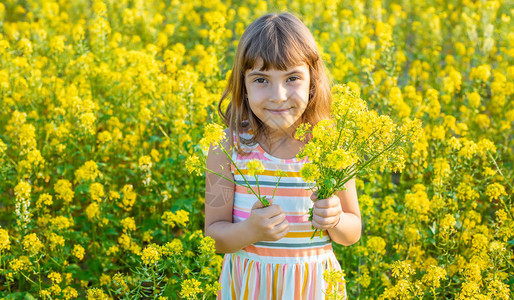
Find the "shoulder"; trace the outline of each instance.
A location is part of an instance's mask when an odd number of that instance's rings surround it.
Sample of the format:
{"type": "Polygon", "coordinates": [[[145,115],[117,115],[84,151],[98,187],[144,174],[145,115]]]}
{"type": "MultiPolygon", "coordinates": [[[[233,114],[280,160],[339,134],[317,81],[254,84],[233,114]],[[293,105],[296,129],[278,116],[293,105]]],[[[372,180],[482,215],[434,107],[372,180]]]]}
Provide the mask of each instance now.
{"type": "Polygon", "coordinates": [[[230,171],[230,167],[231,161],[229,157],[225,154],[225,150],[230,156],[233,148],[233,138],[230,134],[230,130],[228,128],[224,130],[225,135],[221,143],[223,149],[220,147],[215,145],[211,145],[208,154],[206,162],[206,168],[219,173],[223,173],[225,175],[229,175],[230,171]],[[228,173],[226,172],[228,168],[228,173]]]}

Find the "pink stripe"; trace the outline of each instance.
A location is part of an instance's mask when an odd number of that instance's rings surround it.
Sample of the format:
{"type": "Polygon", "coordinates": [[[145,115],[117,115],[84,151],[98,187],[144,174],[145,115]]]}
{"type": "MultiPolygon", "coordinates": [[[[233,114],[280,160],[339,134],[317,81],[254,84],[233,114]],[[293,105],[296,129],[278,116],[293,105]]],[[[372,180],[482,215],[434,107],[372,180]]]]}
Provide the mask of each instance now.
{"type": "Polygon", "coordinates": [[[237,160],[247,160],[256,159],[269,161],[270,160],[261,153],[259,152],[251,152],[249,155],[245,156],[244,156],[237,154],[237,160]]]}
{"type": "Polygon", "coordinates": [[[309,295],[310,299],[314,299],[313,294],[314,296],[314,287],[312,286],[314,283],[314,276],[313,276],[315,271],[315,267],[312,262],[309,266],[311,270],[310,275],[310,279],[307,285],[309,286],[309,295]]]}
{"type": "Polygon", "coordinates": [[[260,283],[260,277],[261,279],[260,272],[260,263],[258,262],[255,263],[256,267],[256,272],[255,276],[256,278],[255,283],[256,281],[254,293],[253,295],[255,299],[255,296],[259,295],[260,283]]]}
{"type": "MultiPolygon", "coordinates": [[[[291,223],[305,223],[310,222],[308,219],[309,216],[308,215],[298,216],[287,216],[286,214],[286,220],[291,223]]],[[[250,213],[248,212],[242,211],[235,209],[233,209],[233,215],[241,218],[246,219],[250,217],[250,213]]]]}
{"type": "MultiPolygon", "coordinates": [[[[282,187],[279,189],[277,188],[275,192],[275,196],[296,197],[310,197],[313,192],[307,189],[289,188],[282,187]]],[[[260,195],[265,195],[269,196],[273,195],[275,188],[273,187],[260,187],[260,195]]],[[[235,194],[249,195],[247,188],[239,185],[235,186],[235,194]]],[[[255,187],[252,188],[257,192],[255,187]]]]}
{"type": "Polygon", "coordinates": [[[267,290],[267,294],[266,295],[268,300],[271,296],[271,282],[272,278],[271,269],[271,264],[266,264],[266,282],[267,280],[266,286],[267,290]]]}
{"type": "MultiPolygon", "coordinates": [[[[281,290],[281,299],[284,299],[284,293],[287,286],[286,282],[287,274],[288,276],[287,272],[286,263],[285,265],[284,263],[282,272],[283,274],[282,279],[283,277],[282,285],[283,283],[281,290]]],[[[291,280],[295,280],[293,279],[288,279],[291,280]]],[[[290,292],[292,291],[287,291],[290,292]]]]}

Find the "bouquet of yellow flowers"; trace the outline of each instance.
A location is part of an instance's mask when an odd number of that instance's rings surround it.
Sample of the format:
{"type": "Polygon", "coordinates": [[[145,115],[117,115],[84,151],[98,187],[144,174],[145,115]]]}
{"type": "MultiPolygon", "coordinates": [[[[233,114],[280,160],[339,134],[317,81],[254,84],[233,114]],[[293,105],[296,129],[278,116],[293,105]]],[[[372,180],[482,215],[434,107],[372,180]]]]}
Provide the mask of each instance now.
{"type": "Polygon", "coordinates": [[[277,170],[274,175],[278,177],[277,182],[270,200],[267,199],[267,195],[261,195],[258,177],[264,171],[264,167],[260,161],[255,159],[249,160],[246,164],[246,168],[248,176],[253,176],[256,180],[257,191],[251,186],[246,178],[241,171],[239,167],[233,160],[231,155],[224,147],[221,142],[225,137],[225,133],[221,125],[213,123],[206,126],[204,136],[199,143],[202,150],[202,155],[194,154],[189,156],[185,163],[186,167],[190,173],[195,173],[199,176],[201,169],[217,175],[233,183],[247,188],[248,193],[253,193],[263,205],[265,207],[270,206],[270,201],[273,201],[275,192],[281,179],[286,173],[281,170],[277,170]],[[245,182],[245,184],[241,184],[234,181],[219,173],[206,168],[205,165],[205,156],[211,144],[212,144],[214,148],[219,147],[231,161],[236,170],[236,174],[240,174],[245,182]]]}
{"type": "MultiPolygon", "coordinates": [[[[296,157],[302,159],[308,156],[309,162],[304,165],[300,172],[303,179],[308,182],[315,182],[314,188],[318,193],[318,199],[324,199],[345,188],[344,184],[360,172],[368,170],[374,165],[379,165],[382,171],[387,167],[396,172],[401,171],[405,165],[405,154],[401,146],[408,142],[413,142],[418,139],[421,132],[421,122],[417,119],[405,121],[401,126],[397,126],[388,116],[380,115],[375,110],[368,110],[366,103],[361,99],[345,85],[335,85],[332,90],[333,98],[331,108],[332,118],[318,122],[312,129],[310,124],[303,123],[297,129],[295,139],[306,140],[309,133],[312,137],[296,157]]],[[[311,208],[309,221],[313,215],[311,208]]],[[[313,238],[318,230],[316,229],[311,238],[313,238]]]]}

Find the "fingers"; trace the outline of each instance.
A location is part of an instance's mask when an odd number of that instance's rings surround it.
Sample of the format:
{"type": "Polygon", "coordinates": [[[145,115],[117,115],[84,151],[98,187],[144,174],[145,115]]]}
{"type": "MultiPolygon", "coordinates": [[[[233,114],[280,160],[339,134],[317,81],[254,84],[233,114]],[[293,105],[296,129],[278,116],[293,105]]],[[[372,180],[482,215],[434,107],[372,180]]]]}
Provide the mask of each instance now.
{"type": "Polygon", "coordinates": [[[310,199],[313,201],[316,201],[317,200],[317,196],[318,192],[316,191],[317,192],[313,192],[311,196],[310,195],[310,199]]]}
{"type": "Polygon", "coordinates": [[[281,206],[275,204],[271,204],[270,206],[265,207],[260,200],[256,200],[252,207],[252,209],[259,209],[263,208],[267,210],[270,213],[277,214],[282,212],[282,210],[281,206]]]}
{"type": "Polygon", "coordinates": [[[313,216],[312,224],[315,228],[320,229],[332,229],[339,220],[339,216],[326,218],[324,218],[314,215],[316,216],[313,216]]]}
{"type": "Polygon", "coordinates": [[[338,215],[342,213],[342,211],[339,207],[321,208],[314,207],[313,210],[313,215],[317,215],[317,216],[325,218],[338,216],[338,215]]]}
{"type": "Polygon", "coordinates": [[[289,231],[289,223],[286,219],[284,214],[284,216],[283,221],[279,223],[279,224],[275,226],[273,231],[275,232],[274,235],[277,240],[283,238],[289,231]]]}
{"type": "Polygon", "coordinates": [[[287,222],[285,214],[281,213],[279,214],[274,216],[269,219],[269,224],[271,225],[275,225],[275,226],[280,224],[284,222],[284,221],[287,222]]]}
{"type": "Polygon", "coordinates": [[[276,241],[284,237],[289,231],[289,223],[286,219],[285,214],[282,213],[269,219],[267,223],[263,229],[263,240],[270,241],[276,241]]]}
{"type": "Polygon", "coordinates": [[[264,208],[264,206],[261,201],[257,200],[256,200],[252,207],[252,211],[253,209],[264,208]]]}
{"type": "Polygon", "coordinates": [[[274,204],[267,207],[263,207],[259,209],[259,214],[266,217],[267,218],[271,218],[276,216],[282,214],[282,208],[278,205],[274,204]]]}
{"type": "Polygon", "coordinates": [[[326,199],[319,199],[314,202],[314,205],[318,208],[327,208],[340,206],[340,199],[336,195],[332,195],[332,196],[326,199]]]}

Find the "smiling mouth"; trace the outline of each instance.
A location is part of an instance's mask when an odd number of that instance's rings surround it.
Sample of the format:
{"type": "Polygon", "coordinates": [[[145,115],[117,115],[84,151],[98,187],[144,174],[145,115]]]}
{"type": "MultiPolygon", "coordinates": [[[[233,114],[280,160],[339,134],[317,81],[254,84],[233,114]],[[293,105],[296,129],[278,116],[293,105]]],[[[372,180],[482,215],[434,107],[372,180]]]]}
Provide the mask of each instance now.
{"type": "Polygon", "coordinates": [[[290,109],[292,108],[287,108],[285,109],[277,110],[275,110],[267,109],[272,112],[284,112],[289,110],[290,109]]]}

